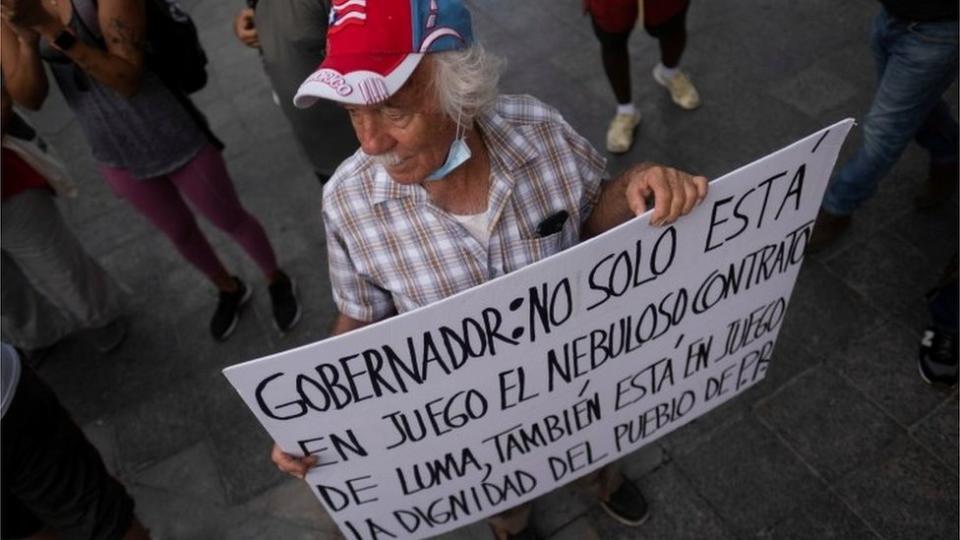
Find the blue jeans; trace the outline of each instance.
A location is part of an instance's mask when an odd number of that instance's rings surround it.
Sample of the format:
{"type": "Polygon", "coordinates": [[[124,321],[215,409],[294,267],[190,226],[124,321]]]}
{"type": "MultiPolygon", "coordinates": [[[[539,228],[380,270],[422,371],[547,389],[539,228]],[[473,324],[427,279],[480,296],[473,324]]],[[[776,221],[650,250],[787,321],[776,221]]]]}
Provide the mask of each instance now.
{"type": "Polygon", "coordinates": [[[957,77],[958,67],[958,21],[920,23],[897,19],[882,9],[874,20],[872,30],[872,48],[878,71],[878,84],[872,105],[863,122],[863,143],[854,156],[842,166],[829,185],[822,207],[833,215],[849,215],[864,201],[874,194],[880,181],[897,161],[912,138],[930,153],[932,164],[948,164],[958,162],[958,126],[942,96],[957,77]]]}

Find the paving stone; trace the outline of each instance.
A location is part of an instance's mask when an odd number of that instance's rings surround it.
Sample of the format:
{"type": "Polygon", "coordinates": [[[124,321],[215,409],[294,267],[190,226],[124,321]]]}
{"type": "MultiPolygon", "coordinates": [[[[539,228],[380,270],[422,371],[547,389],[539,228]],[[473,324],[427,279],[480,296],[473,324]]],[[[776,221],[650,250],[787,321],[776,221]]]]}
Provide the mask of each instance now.
{"type": "MultiPolygon", "coordinates": [[[[184,398],[193,398],[191,386],[195,383],[190,378],[198,375],[197,364],[191,361],[190,348],[182,347],[176,333],[175,321],[160,316],[155,312],[144,309],[133,312],[128,318],[129,322],[128,337],[130,343],[126,342],[106,359],[115,361],[114,369],[118,370],[125,383],[114,390],[105,403],[113,406],[115,411],[122,409],[124,403],[134,403],[168,392],[175,393],[180,391],[167,389],[183,382],[184,398]],[[184,369],[187,364],[191,369],[184,369]]],[[[168,313],[177,313],[173,309],[168,313]]]]}
{"type": "Polygon", "coordinates": [[[854,472],[837,485],[838,492],[848,505],[883,538],[955,538],[959,535],[958,475],[905,437],[888,447],[877,460],[854,472]]]}
{"type": "Polygon", "coordinates": [[[960,420],[958,412],[958,400],[956,390],[953,394],[928,416],[915,424],[911,428],[911,433],[915,439],[956,472],[960,469],[960,451],[958,451],[958,440],[960,440],[960,431],[958,427],[960,420]]]}
{"type": "Polygon", "coordinates": [[[41,378],[54,390],[64,407],[79,424],[83,425],[95,419],[102,419],[112,411],[112,407],[106,406],[123,382],[121,371],[115,367],[122,361],[112,357],[105,361],[90,345],[79,339],[71,339],[59,344],[50,351],[37,371],[41,378]]]}
{"type": "MultiPolygon", "coordinates": [[[[758,399],[762,399],[762,396],[769,395],[786,384],[799,374],[820,365],[822,361],[808,351],[801,336],[795,336],[782,330],[778,335],[776,344],[769,363],[764,379],[757,384],[758,399]]],[[[788,305],[788,314],[790,309],[788,305]]]]}
{"type": "Polygon", "coordinates": [[[202,441],[136,474],[136,483],[174,493],[180,493],[217,504],[223,504],[225,501],[219,475],[213,458],[207,445],[202,441]]]}
{"type": "Polygon", "coordinates": [[[717,436],[722,436],[732,426],[742,421],[744,417],[750,414],[751,405],[753,401],[752,395],[758,395],[761,383],[711,410],[658,440],[657,442],[663,446],[672,457],[689,453],[698,453],[700,446],[717,436]]]}
{"type": "Polygon", "coordinates": [[[755,410],[758,417],[770,429],[778,433],[801,458],[829,482],[840,477],[863,462],[902,433],[902,429],[838,375],[825,366],[820,366],[805,372],[779,391],[761,402],[755,410]]]}
{"type": "MultiPolygon", "coordinates": [[[[839,48],[820,56],[814,64],[836,76],[840,77],[849,85],[857,90],[857,94],[847,104],[848,109],[856,112],[856,117],[862,117],[872,102],[873,92],[876,85],[876,70],[870,50],[870,27],[872,22],[869,16],[857,16],[854,27],[849,28],[848,35],[854,40],[845,47],[839,48]]],[[[828,116],[832,114],[828,107],[821,113],[828,116]]],[[[877,6],[870,6],[871,10],[877,6]]]]}
{"type": "Polygon", "coordinates": [[[489,540],[491,537],[491,532],[489,527],[483,520],[457,529],[448,533],[443,534],[436,537],[441,540],[489,540]]]}
{"type": "Polygon", "coordinates": [[[282,137],[289,142],[290,147],[295,148],[296,143],[293,139],[290,126],[280,108],[273,100],[273,93],[259,65],[252,63],[253,67],[257,69],[257,75],[262,82],[254,85],[248,85],[244,82],[249,75],[242,75],[238,77],[237,87],[233,89],[230,100],[237,113],[244,111],[237,116],[251,133],[256,133],[254,140],[267,141],[274,137],[282,137]]]}
{"type": "Polygon", "coordinates": [[[663,538],[678,539],[713,538],[717,539],[736,538],[721,516],[716,513],[708,502],[697,495],[696,490],[678,469],[672,465],[667,465],[645,477],[638,483],[650,506],[650,516],[647,522],[636,528],[625,527],[614,520],[598,507],[591,508],[582,526],[590,531],[586,537],[609,539],[654,539],[663,538]]]}
{"type": "Polygon", "coordinates": [[[335,534],[337,527],[335,523],[325,510],[306,482],[293,479],[288,479],[275,487],[252,499],[244,505],[251,512],[275,516],[291,522],[298,523],[331,535],[335,534]]]}
{"type": "Polygon", "coordinates": [[[921,328],[928,319],[924,294],[929,288],[928,283],[934,283],[939,276],[932,274],[921,251],[904,241],[884,231],[880,231],[837,257],[826,262],[826,266],[845,283],[862,295],[874,306],[894,314],[910,327],[921,328]],[[891,258],[890,253],[898,254],[891,258]]]}
{"type": "Polygon", "coordinates": [[[885,316],[870,305],[857,293],[824,268],[817,260],[807,259],[801,269],[781,331],[804,340],[807,348],[815,357],[822,358],[846,347],[859,336],[879,326],[885,316]]]}
{"type": "Polygon", "coordinates": [[[730,76],[728,71],[707,71],[697,73],[697,84],[706,89],[703,96],[703,105],[695,111],[684,111],[668,106],[657,108],[665,118],[663,129],[654,123],[655,115],[650,113],[648,125],[654,134],[670,133],[673,140],[682,141],[683,145],[718,156],[727,156],[720,163],[724,168],[708,173],[721,174],[732,170],[811,133],[825,126],[825,122],[815,120],[783,104],[780,100],[760,92],[755,86],[745,85],[742,81],[730,76]],[[773,117],[785,128],[774,133],[751,127],[763,125],[773,117]],[[681,120],[685,124],[680,129],[668,127],[681,120]],[[737,105],[748,101],[752,105],[747,108],[737,105]]]}
{"type": "Polygon", "coordinates": [[[560,21],[551,17],[548,24],[538,25],[536,33],[530,32],[529,21],[540,18],[541,11],[534,3],[510,3],[508,7],[497,8],[497,3],[482,0],[474,3],[478,25],[477,35],[487,43],[493,46],[510,44],[508,57],[510,62],[520,66],[535,64],[552,52],[569,46],[573,25],[581,21],[560,21]]]}
{"type": "Polygon", "coordinates": [[[772,95],[793,106],[805,114],[812,117],[819,117],[824,111],[850,100],[857,94],[857,88],[843,78],[826,70],[818,64],[813,64],[793,76],[775,84],[771,91],[772,95]]]}
{"type": "MultiPolygon", "coordinates": [[[[210,303],[198,310],[184,314],[177,320],[175,330],[179,340],[191,346],[182,354],[192,366],[201,366],[218,371],[223,368],[238,363],[270,354],[276,350],[276,340],[280,335],[272,326],[272,314],[263,311],[259,299],[247,305],[233,334],[225,341],[216,341],[209,332],[209,320],[212,316],[216,305],[215,297],[210,297],[210,303]]],[[[266,294],[265,286],[261,282],[255,284],[254,297],[266,294]]],[[[248,286],[253,284],[248,280],[248,286]]]]}
{"type": "Polygon", "coordinates": [[[870,11],[861,2],[830,3],[822,0],[798,3],[785,4],[771,0],[746,0],[732,4],[703,3],[693,6],[690,11],[704,10],[708,23],[690,38],[690,47],[704,47],[711,58],[723,59],[723,69],[739,78],[757,81],[780,81],[800,71],[822,55],[852,45],[860,45],[863,34],[857,33],[857,29],[868,27],[870,11]]]}
{"type": "Polygon", "coordinates": [[[319,538],[336,538],[334,534],[323,531],[318,531],[314,529],[268,516],[257,515],[249,516],[244,520],[229,527],[225,532],[225,538],[232,540],[258,540],[262,539],[305,540],[315,540],[319,538]]]}
{"type": "MultiPolygon", "coordinates": [[[[947,202],[944,207],[925,213],[910,211],[904,213],[895,221],[889,224],[887,228],[891,233],[907,241],[922,252],[926,260],[927,276],[935,275],[945,267],[951,255],[957,251],[957,242],[958,236],[957,225],[960,221],[957,205],[951,202],[947,202]]],[[[930,287],[935,284],[936,276],[930,283],[930,287]]]]}
{"type": "Polygon", "coordinates": [[[141,521],[148,529],[153,540],[194,540],[227,539],[226,531],[242,518],[242,514],[219,505],[151,487],[133,485],[128,487],[136,504],[135,512],[141,521]]]}
{"type": "MultiPolygon", "coordinates": [[[[114,201],[109,208],[105,208],[102,213],[93,214],[90,218],[84,221],[82,231],[77,236],[89,254],[97,259],[106,256],[137,237],[161,234],[149,224],[146,218],[136,212],[133,207],[119,201],[114,201]],[[117,226],[122,222],[124,226],[117,226]]],[[[92,211],[85,209],[85,213],[92,211]]]]}
{"type": "Polygon", "coordinates": [[[840,372],[869,399],[878,404],[885,412],[904,426],[908,426],[926,415],[940,403],[942,396],[930,388],[919,376],[916,365],[916,352],[919,341],[919,335],[905,330],[897,324],[888,322],[875,330],[857,337],[844,346],[829,352],[829,364],[840,372]]]}
{"type": "MultiPolygon", "coordinates": [[[[504,91],[527,93],[532,89],[539,94],[559,85],[549,83],[558,80],[566,81],[565,86],[572,86],[582,92],[580,101],[548,100],[549,103],[574,109],[586,108],[588,112],[602,112],[602,115],[590,117],[593,121],[578,123],[577,129],[590,125],[603,123],[596,120],[610,120],[616,103],[611,89],[605,77],[599,58],[599,45],[591,35],[588,41],[582,40],[585,46],[554,51],[547,59],[546,64],[551,70],[527,69],[523,66],[515,66],[508,74],[518,74],[522,77],[505,81],[504,91]],[[553,78],[546,78],[547,73],[553,78]],[[508,83],[516,81],[513,86],[508,83]]],[[[641,114],[645,111],[643,98],[644,85],[631,84],[634,101],[639,107],[641,114]]],[[[637,69],[630,71],[635,77],[637,69]]]]}
{"type": "Polygon", "coordinates": [[[289,218],[295,215],[302,220],[304,216],[315,215],[314,227],[321,222],[321,201],[322,187],[313,175],[311,167],[296,144],[287,136],[273,138],[268,142],[230,160],[228,166],[235,180],[239,196],[251,212],[259,218],[268,229],[273,225],[274,214],[285,214],[289,218]],[[267,212],[271,213],[268,220],[267,212]]]}
{"type": "Polygon", "coordinates": [[[138,401],[128,401],[129,405],[117,413],[112,421],[116,427],[122,465],[126,472],[137,472],[200,442],[206,435],[207,427],[198,412],[203,410],[204,395],[208,390],[208,378],[194,378],[163,388],[161,393],[154,392],[152,397],[138,401]]]}
{"type": "Polygon", "coordinates": [[[726,520],[738,535],[746,535],[777,522],[818,493],[824,486],[777,437],[750,416],[727,428],[723,433],[700,445],[695,451],[675,456],[674,462],[702,498],[726,520]]]}
{"type": "Polygon", "coordinates": [[[242,504],[278,485],[285,479],[269,459],[269,453],[273,443],[269,436],[224,377],[218,391],[211,395],[211,402],[202,413],[205,424],[212,427],[209,433],[212,449],[217,458],[217,464],[229,504],[242,504]]]}
{"type": "Polygon", "coordinates": [[[586,517],[581,517],[566,526],[555,534],[549,537],[553,540],[598,540],[602,538],[597,531],[595,531],[589,522],[586,517]]]}
{"type": "MultiPolygon", "coordinates": [[[[875,234],[913,212],[909,204],[918,185],[915,171],[923,158],[914,148],[909,148],[880,184],[874,196],[864,202],[854,213],[850,228],[832,245],[823,252],[813,256],[814,260],[825,261],[840,257],[853,248],[873,241],[875,234]]],[[[834,175],[859,147],[861,126],[856,126],[845,145],[835,168],[834,175]]]]}
{"type": "Polygon", "coordinates": [[[579,489],[575,482],[554,490],[537,499],[533,503],[531,522],[541,534],[552,535],[574,521],[596,504],[595,500],[589,497],[579,489]]]}
{"type": "Polygon", "coordinates": [[[665,464],[670,458],[659,443],[653,442],[630,454],[623,457],[619,460],[619,464],[622,474],[628,478],[634,479],[638,479],[650,473],[665,464]]]}
{"type": "Polygon", "coordinates": [[[154,236],[143,240],[129,243],[104,258],[103,265],[128,288],[127,307],[132,319],[146,316],[153,323],[162,318],[162,327],[174,326],[169,315],[176,314],[175,319],[200,309],[208,309],[212,313],[216,300],[215,290],[205,276],[182,260],[165,238],[154,236]],[[152,268],[152,272],[143,272],[142,268],[152,268]]]}
{"type": "MultiPolygon", "coordinates": [[[[224,144],[223,155],[225,160],[229,165],[236,157],[244,155],[257,145],[259,139],[244,120],[236,105],[230,97],[219,97],[199,107],[207,119],[212,131],[224,144]]],[[[226,96],[232,96],[234,91],[230,91],[226,96]]]]}
{"type": "Polygon", "coordinates": [[[762,539],[794,539],[798,540],[811,538],[847,540],[860,539],[876,539],[877,535],[833,493],[825,491],[810,502],[779,522],[761,530],[755,536],[762,539]]]}

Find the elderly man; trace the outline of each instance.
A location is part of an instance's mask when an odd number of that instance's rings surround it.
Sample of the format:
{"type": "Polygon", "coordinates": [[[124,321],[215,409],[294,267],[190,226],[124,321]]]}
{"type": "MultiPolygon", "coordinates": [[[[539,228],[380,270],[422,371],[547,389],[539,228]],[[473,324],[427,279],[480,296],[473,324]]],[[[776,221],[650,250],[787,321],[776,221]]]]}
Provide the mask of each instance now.
{"type": "MultiPolygon", "coordinates": [[[[647,210],[648,199],[654,199],[653,225],[664,225],[689,212],[706,195],[707,180],[662,166],[640,163],[615,179],[604,181],[604,159],[550,107],[529,96],[497,96],[500,61],[473,42],[469,14],[459,0],[384,0],[374,3],[334,2],[328,36],[328,55],[317,71],[303,83],[294,102],[307,107],[320,97],[342,103],[348,111],[362,149],[342,164],[324,190],[323,208],[333,294],[339,313],[332,333],[344,333],[439,300],[559,252],[647,210]]],[[[638,489],[624,479],[613,465],[583,479],[613,517],[628,525],[640,525],[647,516],[647,505],[638,489]]],[[[529,505],[521,505],[489,520],[498,538],[534,538],[536,533],[528,525],[529,505]]],[[[281,470],[302,477],[316,459],[290,456],[275,446],[271,457],[281,470]]]]}

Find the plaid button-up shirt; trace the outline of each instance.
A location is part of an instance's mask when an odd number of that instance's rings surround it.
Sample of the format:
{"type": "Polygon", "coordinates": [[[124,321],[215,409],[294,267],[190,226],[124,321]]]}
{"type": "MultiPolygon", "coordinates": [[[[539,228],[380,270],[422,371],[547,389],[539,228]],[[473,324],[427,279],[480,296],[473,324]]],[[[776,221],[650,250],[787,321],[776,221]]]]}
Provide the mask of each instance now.
{"type": "Polygon", "coordinates": [[[323,210],[333,296],[341,314],[367,323],[423,306],[525,266],[577,244],[581,227],[598,199],[606,160],[565,122],[556,110],[529,96],[499,96],[492,110],[477,119],[489,151],[491,166],[491,184],[488,206],[490,240],[483,246],[462,224],[431,202],[425,189],[418,185],[402,185],[393,181],[384,169],[359,151],[341,165],[324,189],[323,210]],[[569,215],[561,229],[544,237],[537,234],[538,224],[564,210],[569,215]]]}

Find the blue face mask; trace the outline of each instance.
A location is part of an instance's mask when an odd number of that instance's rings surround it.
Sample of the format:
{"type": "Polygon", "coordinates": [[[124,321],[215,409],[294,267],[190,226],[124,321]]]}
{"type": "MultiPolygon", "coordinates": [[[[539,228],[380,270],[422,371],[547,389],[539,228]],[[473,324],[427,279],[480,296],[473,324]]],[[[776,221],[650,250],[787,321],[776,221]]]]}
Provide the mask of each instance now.
{"type": "Polygon", "coordinates": [[[426,177],[426,181],[437,181],[443,178],[470,158],[472,154],[463,137],[458,137],[453,141],[449,150],[444,164],[426,177]]]}
{"type": "Polygon", "coordinates": [[[455,137],[448,151],[445,162],[437,169],[425,178],[428,181],[435,181],[440,180],[469,159],[472,154],[468,146],[465,141],[465,133],[460,124],[461,114],[458,113],[455,137]]]}

